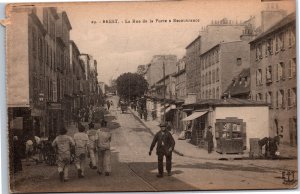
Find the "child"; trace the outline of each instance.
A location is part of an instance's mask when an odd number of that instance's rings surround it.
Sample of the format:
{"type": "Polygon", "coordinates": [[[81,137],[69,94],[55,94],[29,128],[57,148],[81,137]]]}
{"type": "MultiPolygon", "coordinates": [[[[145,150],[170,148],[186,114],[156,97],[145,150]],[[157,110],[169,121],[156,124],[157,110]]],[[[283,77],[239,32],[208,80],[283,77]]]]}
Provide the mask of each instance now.
{"type": "Polygon", "coordinates": [[[94,123],[91,122],[89,125],[89,131],[88,129],[87,134],[89,139],[88,144],[88,151],[90,156],[90,160],[91,160],[89,165],[91,169],[97,169],[96,164],[95,151],[96,153],[96,141],[98,138],[97,134],[97,130],[94,129],[94,123]]]}
{"type": "Polygon", "coordinates": [[[74,141],[70,136],[66,135],[67,131],[64,127],[60,130],[60,135],[57,136],[52,143],[52,146],[57,149],[58,157],[57,163],[58,167],[58,170],[60,178],[61,181],[64,182],[68,181],[68,166],[70,163],[70,159],[71,155],[70,150],[71,152],[71,146],[73,146],[75,145],[74,141]]]}
{"type": "Polygon", "coordinates": [[[89,140],[87,135],[85,132],[85,127],[81,125],[80,125],[78,129],[79,129],[79,132],[74,134],[75,148],[75,165],[78,171],[78,178],[83,178],[84,176],[84,169],[86,157],[86,153],[88,140],[89,140]]]}

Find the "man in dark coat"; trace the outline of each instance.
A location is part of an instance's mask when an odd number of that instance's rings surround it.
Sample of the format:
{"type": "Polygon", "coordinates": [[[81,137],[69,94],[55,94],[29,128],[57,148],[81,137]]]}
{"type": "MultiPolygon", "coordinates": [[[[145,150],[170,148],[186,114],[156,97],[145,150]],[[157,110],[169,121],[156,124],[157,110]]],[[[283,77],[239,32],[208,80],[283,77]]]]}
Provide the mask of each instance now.
{"type": "Polygon", "coordinates": [[[172,156],[172,151],[174,150],[175,144],[174,138],[172,136],[170,132],[166,130],[166,126],[167,127],[165,123],[161,123],[160,126],[161,130],[155,134],[154,138],[150,147],[149,155],[151,155],[152,151],[156,144],[157,144],[156,151],[156,153],[158,157],[158,167],[159,175],[158,173],[157,177],[163,177],[163,158],[165,155],[166,159],[166,169],[168,173],[168,176],[171,176],[172,156]]]}
{"type": "Polygon", "coordinates": [[[206,139],[208,146],[208,153],[211,153],[213,148],[213,138],[212,131],[211,133],[212,127],[210,126],[208,126],[208,129],[206,135],[206,139]]]}

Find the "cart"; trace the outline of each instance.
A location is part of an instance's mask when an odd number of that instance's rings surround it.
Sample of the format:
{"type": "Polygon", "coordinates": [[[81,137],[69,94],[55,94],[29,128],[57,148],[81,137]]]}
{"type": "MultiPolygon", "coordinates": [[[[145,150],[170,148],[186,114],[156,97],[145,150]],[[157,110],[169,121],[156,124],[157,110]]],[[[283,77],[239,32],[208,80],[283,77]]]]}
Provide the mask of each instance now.
{"type": "Polygon", "coordinates": [[[128,106],[126,105],[128,104],[121,104],[121,112],[123,113],[127,113],[128,106]]]}

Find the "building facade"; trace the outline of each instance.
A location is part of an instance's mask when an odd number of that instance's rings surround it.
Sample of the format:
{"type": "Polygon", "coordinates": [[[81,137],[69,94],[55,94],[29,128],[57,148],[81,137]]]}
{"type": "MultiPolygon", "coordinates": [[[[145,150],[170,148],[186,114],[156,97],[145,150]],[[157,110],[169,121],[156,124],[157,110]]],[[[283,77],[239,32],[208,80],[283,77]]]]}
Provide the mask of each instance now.
{"type": "Polygon", "coordinates": [[[223,94],[231,83],[233,78],[237,76],[244,68],[248,68],[250,65],[250,55],[249,57],[250,49],[248,41],[236,41],[234,42],[226,42],[218,44],[213,47],[204,53],[200,55],[201,79],[201,99],[220,99],[223,94]]]}
{"type": "Polygon", "coordinates": [[[201,100],[203,96],[202,92],[207,89],[202,88],[203,84],[202,82],[204,78],[201,76],[203,75],[201,67],[201,58],[202,54],[206,52],[216,45],[222,43],[240,41],[244,39],[247,40],[251,39],[253,36],[255,26],[254,22],[255,18],[251,17],[249,20],[242,22],[233,21],[226,18],[224,18],[221,20],[212,21],[210,25],[208,25],[202,29],[199,36],[186,47],[186,55],[187,59],[186,64],[186,72],[187,78],[186,82],[187,88],[187,93],[195,93],[197,101],[201,100]]]}
{"type": "Polygon", "coordinates": [[[279,134],[283,135],[283,141],[293,146],[297,145],[297,128],[296,105],[296,40],[296,27],[295,25],[296,17],[295,13],[292,13],[261,34],[254,40],[250,42],[251,50],[251,66],[250,70],[251,76],[251,94],[253,99],[259,101],[265,101],[269,103],[270,107],[270,132],[271,136],[279,135],[279,134]]]}
{"type": "Polygon", "coordinates": [[[163,72],[163,66],[165,66],[165,75],[168,75],[173,73],[177,70],[176,69],[177,56],[173,55],[154,55],[148,67],[145,75],[147,79],[146,79],[150,87],[153,85],[158,81],[164,77],[163,72]]]}
{"type": "MultiPolygon", "coordinates": [[[[7,60],[8,64],[7,73],[7,98],[9,125],[10,135],[19,135],[20,139],[35,135],[42,137],[47,137],[51,140],[56,137],[58,130],[63,126],[68,126],[72,121],[76,106],[77,90],[78,78],[85,79],[85,70],[83,65],[79,58],[79,51],[73,43],[74,47],[70,47],[70,31],[72,28],[66,12],[57,12],[57,8],[21,8],[15,7],[12,11],[12,18],[17,21],[7,27],[8,33],[8,39],[10,43],[7,51],[8,55],[7,60]],[[74,52],[71,54],[70,48],[74,52]]],[[[79,87],[82,95],[84,91],[81,83],[79,87]]],[[[80,99],[80,104],[85,104],[84,99],[80,99]]]]}
{"type": "Polygon", "coordinates": [[[187,75],[186,84],[186,92],[189,93],[199,93],[199,92],[201,89],[200,81],[201,79],[201,75],[199,69],[197,67],[199,63],[199,56],[201,53],[201,36],[199,36],[194,40],[185,48],[186,50],[186,77],[187,75]]]}
{"type": "Polygon", "coordinates": [[[184,100],[186,97],[186,65],[185,63],[186,57],[184,57],[178,61],[177,64],[177,70],[175,74],[173,76],[175,79],[175,84],[176,82],[175,89],[175,94],[176,100],[180,100],[184,101],[184,100]]]}

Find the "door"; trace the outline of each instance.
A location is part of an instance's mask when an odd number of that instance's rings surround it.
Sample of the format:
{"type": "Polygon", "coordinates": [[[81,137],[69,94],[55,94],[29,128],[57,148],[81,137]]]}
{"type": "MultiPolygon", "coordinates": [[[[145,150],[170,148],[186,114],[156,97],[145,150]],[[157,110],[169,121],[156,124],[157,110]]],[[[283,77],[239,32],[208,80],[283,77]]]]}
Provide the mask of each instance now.
{"type": "Polygon", "coordinates": [[[297,144],[297,119],[295,118],[290,118],[289,121],[289,129],[290,141],[290,145],[292,146],[296,146],[297,144]]]}

